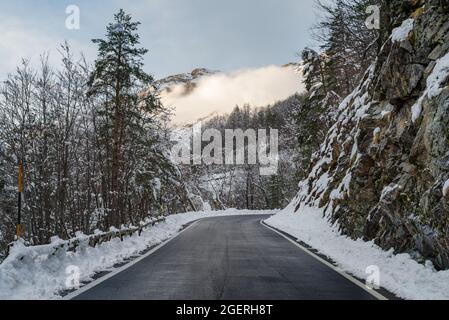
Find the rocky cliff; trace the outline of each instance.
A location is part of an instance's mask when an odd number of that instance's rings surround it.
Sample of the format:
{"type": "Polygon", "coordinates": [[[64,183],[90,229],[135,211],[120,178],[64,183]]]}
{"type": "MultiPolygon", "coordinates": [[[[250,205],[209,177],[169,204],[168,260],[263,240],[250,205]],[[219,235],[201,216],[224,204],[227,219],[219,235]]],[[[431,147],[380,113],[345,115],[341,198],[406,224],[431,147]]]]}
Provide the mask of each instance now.
{"type": "Polygon", "coordinates": [[[429,260],[439,269],[449,269],[449,60],[449,15],[447,1],[432,0],[428,1],[394,1],[399,4],[394,15],[395,29],[384,45],[375,63],[367,72],[358,88],[340,104],[338,120],[329,132],[319,152],[315,155],[308,178],[300,184],[300,191],[294,201],[297,212],[304,204],[323,207],[326,217],[333,223],[338,223],[341,232],[355,239],[374,240],[376,244],[387,250],[394,248],[397,253],[408,253],[421,262],[429,260]]]}

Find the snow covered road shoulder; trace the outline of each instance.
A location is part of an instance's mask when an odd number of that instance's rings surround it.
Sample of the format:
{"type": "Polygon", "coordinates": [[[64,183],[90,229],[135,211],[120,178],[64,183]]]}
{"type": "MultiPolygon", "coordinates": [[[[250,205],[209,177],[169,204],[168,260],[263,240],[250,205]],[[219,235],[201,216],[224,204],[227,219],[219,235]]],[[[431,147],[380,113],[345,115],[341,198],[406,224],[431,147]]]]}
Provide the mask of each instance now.
{"type": "Polygon", "coordinates": [[[375,270],[380,270],[380,286],[402,298],[420,300],[449,300],[449,271],[436,271],[431,263],[421,265],[411,258],[409,254],[400,254],[396,255],[392,251],[384,251],[373,243],[360,240],[355,241],[339,233],[338,226],[331,226],[320,209],[309,207],[302,207],[296,214],[291,206],[265,221],[269,225],[285,232],[316,249],[336,262],[340,269],[362,279],[366,279],[375,270]]]}
{"type": "MultiPolygon", "coordinates": [[[[166,221],[144,230],[140,236],[136,235],[121,240],[116,238],[95,247],[83,247],[75,252],[61,251],[57,255],[52,255],[54,245],[34,247],[26,247],[18,242],[12,249],[10,254],[0,266],[0,300],[51,299],[62,299],[61,294],[79,279],[82,284],[91,281],[96,274],[103,271],[111,270],[114,266],[131,258],[138,257],[142,252],[163,242],[175,236],[188,224],[199,219],[214,217],[242,215],[250,215],[256,213],[252,211],[242,211],[231,209],[230,210],[215,212],[211,211],[173,215],[167,217],[166,221]]],[[[274,210],[259,212],[256,214],[275,214],[274,210]]]]}

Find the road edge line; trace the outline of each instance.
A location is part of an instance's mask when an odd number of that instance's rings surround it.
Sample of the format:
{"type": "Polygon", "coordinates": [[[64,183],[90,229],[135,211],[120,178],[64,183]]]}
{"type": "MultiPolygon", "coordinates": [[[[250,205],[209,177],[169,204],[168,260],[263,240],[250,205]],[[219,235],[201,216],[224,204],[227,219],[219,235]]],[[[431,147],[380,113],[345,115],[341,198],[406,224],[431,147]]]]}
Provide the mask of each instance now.
{"type": "Polygon", "coordinates": [[[73,292],[63,297],[62,300],[71,300],[95,287],[109,279],[115,276],[138,263],[150,256],[162,248],[188,230],[197,224],[201,220],[196,220],[187,227],[182,230],[174,236],[164,241],[143,255],[118,268],[113,269],[111,272],[93,281],[73,292]]]}
{"type": "Polygon", "coordinates": [[[347,273],[336,267],[332,264],[320,257],[309,250],[296,241],[293,240],[276,229],[270,226],[264,222],[264,220],[260,220],[260,224],[270,230],[281,236],[300,249],[320,262],[324,264],[339,274],[373,296],[378,300],[385,301],[390,300],[375,290],[369,289],[360,281],[351,275],[347,273]]]}

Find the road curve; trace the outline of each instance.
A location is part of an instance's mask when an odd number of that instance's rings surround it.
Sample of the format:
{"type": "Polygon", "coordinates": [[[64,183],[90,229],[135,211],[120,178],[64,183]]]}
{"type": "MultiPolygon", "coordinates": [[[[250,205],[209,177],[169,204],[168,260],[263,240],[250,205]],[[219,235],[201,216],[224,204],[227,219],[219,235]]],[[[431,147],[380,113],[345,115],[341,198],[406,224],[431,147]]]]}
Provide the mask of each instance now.
{"type": "Polygon", "coordinates": [[[76,300],[256,300],[373,300],[373,296],[329,267],[315,259],[278,234],[261,225],[260,221],[267,217],[254,215],[203,219],[186,231],[146,258],[123,271],[75,297],[76,300]]]}

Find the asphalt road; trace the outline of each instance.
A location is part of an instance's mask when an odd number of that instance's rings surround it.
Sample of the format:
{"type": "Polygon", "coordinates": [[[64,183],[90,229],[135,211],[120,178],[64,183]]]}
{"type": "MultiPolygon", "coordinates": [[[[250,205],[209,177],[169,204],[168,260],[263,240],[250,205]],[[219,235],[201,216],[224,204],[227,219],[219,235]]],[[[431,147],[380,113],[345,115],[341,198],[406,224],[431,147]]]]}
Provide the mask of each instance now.
{"type": "Polygon", "coordinates": [[[183,300],[309,300],[313,299],[338,300],[356,300],[375,299],[373,296],[329,267],[312,257],[278,234],[261,225],[260,221],[267,216],[237,216],[201,220],[167,244],[141,261],[74,298],[80,300],[166,300],[174,299],[183,300]]]}

